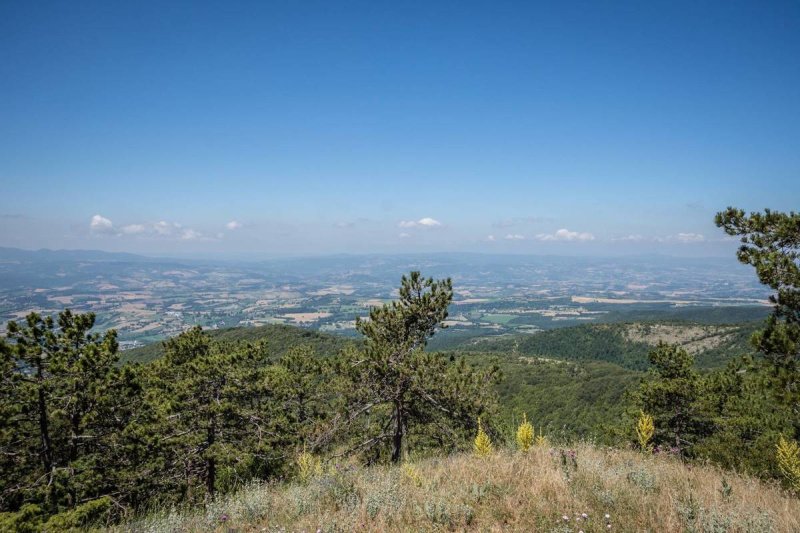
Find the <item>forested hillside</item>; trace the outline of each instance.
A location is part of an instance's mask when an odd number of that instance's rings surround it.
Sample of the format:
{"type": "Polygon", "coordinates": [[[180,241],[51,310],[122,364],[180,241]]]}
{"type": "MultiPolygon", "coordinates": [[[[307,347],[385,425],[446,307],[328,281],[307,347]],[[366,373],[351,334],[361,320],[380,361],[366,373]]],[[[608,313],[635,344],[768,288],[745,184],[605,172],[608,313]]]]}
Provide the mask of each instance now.
{"type": "Polygon", "coordinates": [[[529,356],[500,356],[489,353],[468,353],[465,357],[467,361],[480,366],[494,363],[499,366],[503,379],[495,387],[498,393],[500,408],[497,424],[505,431],[505,435],[512,435],[515,427],[524,414],[534,421],[538,429],[552,436],[568,440],[590,438],[607,443],[618,442],[620,436],[614,434],[613,429],[625,423],[630,402],[625,395],[636,386],[646,374],[601,361],[571,361],[529,356]]]}
{"type": "Polygon", "coordinates": [[[649,366],[647,354],[659,341],[675,343],[683,347],[695,355],[698,367],[708,369],[722,367],[732,358],[754,352],[748,340],[760,323],[752,323],[729,325],[712,325],[683,322],[634,322],[617,324],[590,324],[545,331],[537,334],[509,336],[485,337],[468,340],[458,346],[458,350],[520,355],[576,361],[602,361],[612,363],[632,370],[645,371],[649,366]]]}
{"type": "MultiPolygon", "coordinates": [[[[207,330],[209,337],[218,342],[267,342],[272,357],[280,357],[287,353],[292,347],[305,346],[311,348],[316,355],[323,356],[334,355],[344,347],[355,343],[356,341],[339,336],[321,333],[313,330],[297,327],[276,324],[256,327],[241,327],[212,330],[207,330]]],[[[164,343],[158,342],[141,347],[121,352],[120,359],[121,363],[130,362],[137,362],[144,363],[152,361],[163,356],[165,352],[164,343]]]]}

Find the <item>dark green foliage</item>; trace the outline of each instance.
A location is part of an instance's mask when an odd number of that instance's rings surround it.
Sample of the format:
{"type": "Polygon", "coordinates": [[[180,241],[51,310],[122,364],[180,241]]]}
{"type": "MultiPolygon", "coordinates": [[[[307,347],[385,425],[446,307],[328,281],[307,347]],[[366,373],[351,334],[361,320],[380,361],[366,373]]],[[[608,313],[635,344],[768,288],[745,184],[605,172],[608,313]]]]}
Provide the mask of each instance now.
{"type": "Polygon", "coordinates": [[[156,430],[161,439],[165,460],[162,467],[167,478],[180,480],[172,491],[191,499],[197,494],[213,496],[219,484],[230,485],[249,479],[255,462],[262,463],[262,468],[268,469],[270,461],[270,441],[262,436],[274,433],[279,421],[261,403],[270,393],[264,375],[266,360],[265,346],[211,344],[207,335],[198,328],[193,329],[165,343],[165,356],[148,368],[149,400],[154,410],[159,413],[156,430]],[[237,478],[238,473],[244,473],[244,479],[237,478]]]}
{"type": "MultiPolygon", "coordinates": [[[[355,341],[333,335],[325,334],[313,330],[284,325],[269,325],[256,327],[239,327],[205,331],[212,341],[248,342],[253,343],[265,340],[269,342],[270,352],[273,357],[280,357],[296,346],[306,346],[312,348],[317,355],[328,356],[336,355],[340,350],[355,341]]],[[[157,359],[163,356],[165,352],[165,345],[162,341],[141,347],[121,352],[120,357],[121,362],[135,362],[146,363],[157,359]]]]}
{"type": "Polygon", "coordinates": [[[768,363],[771,371],[772,391],[778,404],[788,407],[795,413],[793,438],[800,438],[800,374],[800,213],[784,213],[767,210],[746,215],[744,211],[730,207],[725,211],[717,214],[716,222],[727,234],[740,237],[741,244],[737,256],[741,262],[753,266],[761,282],[777,292],[770,299],[775,305],[773,314],[768,318],[762,331],[753,336],[753,344],[768,363]]]}
{"type": "Polygon", "coordinates": [[[769,377],[770,373],[764,362],[745,357],[731,362],[727,368],[709,375],[705,381],[703,408],[711,417],[712,426],[706,438],[699,441],[693,450],[697,456],[708,458],[721,466],[734,470],[747,472],[763,477],[779,477],[774,458],[775,444],[781,434],[786,435],[791,434],[793,414],[788,406],[775,402],[769,377]]]}
{"type": "MultiPolygon", "coordinates": [[[[496,387],[500,398],[501,412],[507,435],[513,435],[523,414],[540,430],[550,437],[568,441],[580,438],[594,438],[610,444],[616,442],[616,436],[608,431],[622,422],[625,412],[624,393],[631,387],[635,387],[643,374],[616,365],[598,361],[568,362],[528,357],[512,358],[504,357],[497,360],[504,379],[496,387]]],[[[472,362],[487,364],[493,359],[490,354],[469,354],[466,359],[472,362]]]]}
{"type": "Polygon", "coordinates": [[[704,436],[708,425],[702,412],[700,400],[703,392],[701,379],[695,370],[693,357],[680,347],[667,344],[660,344],[648,354],[652,367],[649,377],[643,381],[635,395],[640,409],[654,418],[656,431],[653,440],[653,444],[672,448],[680,453],[684,454],[704,436]]]}
{"type": "MultiPolygon", "coordinates": [[[[514,354],[535,357],[543,357],[574,361],[603,361],[615,364],[632,370],[643,371],[648,369],[650,365],[648,355],[653,346],[648,344],[627,339],[624,333],[630,324],[589,324],[546,331],[536,334],[496,337],[469,341],[458,347],[462,350],[514,354]]],[[[719,346],[705,350],[698,356],[698,367],[705,369],[724,367],[733,356],[743,355],[753,350],[748,345],[748,339],[756,329],[756,324],[733,325],[734,331],[728,335],[719,346]]],[[[662,322],[656,323],[638,322],[634,324],[646,328],[650,325],[662,324],[673,325],[677,327],[690,327],[696,324],[681,322],[662,322]]]]}
{"type": "Polygon", "coordinates": [[[621,326],[613,325],[583,325],[573,327],[546,331],[531,335],[518,335],[513,337],[491,338],[484,341],[467,344],[462,348],[484,352],[511,353],[534,357],[545,357],[576,361],[603,361],[613,363],[634,370],[645,370],[648,365],[646,357],[650,347],[644,343],[632,343],[625,340],[621,326]]]}
{"type": "Polygon", "coordinates": [[[0,448],[3,452],[3,475],[0,481],[0,509],[7,511],[21,510],[25,516],[33,516],[31,507],[24,506],[32,501],[47,516],[74,511],[86,503],[113,492],[122,470],[117,452],[118,432],[132,420],[130,398],[137,395],[137,384],[128,371],[117,368],[117,346],[115,333],[111,331],[102,336],[90,333],[95,321],[92,314],[76,315],[64,310],[56,320],[31,313],[23,324],[8,323],[8,342],[2,344],[3,392],[0,407],[4,415],[0,435],[0,448]]]}
{"type": "Polygon", "coordinates": [[[731,360],[726,367],[701,377],[693,370],[691,357],[674,347],[663,346],[653,354],[656,371],[654,376],[641,386],[637,399],[639,407],[655,416],[658,439],[674,437],[684,452],[691,456],[706,458],[722,466],[769,477],[777,476],[774,458],[775,444],[781,434],[797,440],[800,435],[800,283],[800,214],[766,211],[747,215],[740,209],[729,208],[716,216],[716,223],[730,235],[740,237],[739,260],[754,267],[761,282],[777,292],[770,298],[775,307],[761,329],[752,333],[752,344],[760,356],[747,355],[731,360]]]}

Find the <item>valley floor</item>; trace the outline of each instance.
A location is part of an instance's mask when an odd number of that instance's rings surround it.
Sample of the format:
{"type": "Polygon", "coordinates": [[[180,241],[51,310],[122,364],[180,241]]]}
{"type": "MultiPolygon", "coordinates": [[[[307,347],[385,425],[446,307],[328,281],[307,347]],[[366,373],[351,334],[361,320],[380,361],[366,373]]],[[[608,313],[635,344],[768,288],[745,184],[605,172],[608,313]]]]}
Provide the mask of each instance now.
{"type": "Polygon", "coordinates": [[[538,447],[526,453],[501,451],[483,459],[471,454],[426,459],[401,466],[364,468],[346,464],[330,465],[305,483],[252,485],[220,499],[201,511],[180,512],[164,510],[121,526],[116,531],[281,531],[507,531],[582,532],[619,531],[681,532],[685,531],[732,532],[800,531],[800,499],[785,493],[776,485],[722,471],[709,466],[687,465],[672,457],[646,456],[636,452],[582,444],[570,449],[538,447]]]}

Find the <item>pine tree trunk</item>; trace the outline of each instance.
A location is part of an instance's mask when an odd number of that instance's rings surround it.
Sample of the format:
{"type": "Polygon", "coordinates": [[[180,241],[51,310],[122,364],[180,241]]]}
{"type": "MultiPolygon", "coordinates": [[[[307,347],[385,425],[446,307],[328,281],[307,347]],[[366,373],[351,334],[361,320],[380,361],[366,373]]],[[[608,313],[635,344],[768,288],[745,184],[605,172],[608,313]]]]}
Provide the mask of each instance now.
{"type": "MultiPolygon", "coordinates": [[[[216,469],[216,463],[214,457],[208,457],[206,460],[206,483],[207,493],[213,500],[215,491],[216,469]]],[[[209,448],[214,444],[216,436],[216,428],[215,421],[213,418],[209,427],[207,437],[207,443],[209,448]]]]}
{"type": "Polygon", "coordinates": [[[395,427],[393,439],[393,447],[391,459],[393,463],[399,463],[402,457],[402,448],[404,433],[405,421],[401,402],[395,402],[395,427]]]}

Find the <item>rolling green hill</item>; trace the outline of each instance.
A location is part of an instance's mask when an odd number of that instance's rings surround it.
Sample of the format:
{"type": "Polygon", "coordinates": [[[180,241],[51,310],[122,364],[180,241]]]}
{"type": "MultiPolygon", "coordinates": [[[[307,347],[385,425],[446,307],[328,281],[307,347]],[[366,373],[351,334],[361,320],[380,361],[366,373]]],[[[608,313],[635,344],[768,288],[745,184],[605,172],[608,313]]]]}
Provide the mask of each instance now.
{"type": "Polygon", "coordinates": [[[573,361],[602,361],[615,364],[631,370],[643,371],[648,368],[647,353],[660,341],[678,343],[695,356],[699,368],[708,369],[722,367],[730,358],[752,352],[748,340],[754,331],[761,325],[757,322],[729,325],[715,325],[681,322],[634,322],[621,324],[593,324],[550,330],[535,334],[484,337],[469,339],[458,346],[457,350],[559,359],[573,361]]]}
{"type": "MultiPolygon", "coordinates": [[[[501,367],[504,378],[497,388],[502,410],[500,414],[504,424],[513,424],[524,411],[538,427],[544,427],[548,432],[570,438],[609,435],[608,427],[617,424],[625,413],[624,393],[638,384],[648,367],[647,354],[658,341],[678,342],[695,355],[700,368],[708,369],[722,367],[730,358],[749,352],[748,339],[759,323],[725,325],[662,321],[619,324],[590,324],[545,331],[534,335],[500,336],[466,339],[456,349],[441,351],[444,356],[453,357],[465,356],[469,362],[481,365],[495,363],[501,367]]],[[[221,341],[266,341],[277,358],[293,346],[309,345],[321,356],[331,355],[356,340],[282,324],[259,327],[243,327],[209,331],[212,338],[221,341]]],[[[123,352],[122,361],[147,362],[163,355],[162,343],[123,352]]]]}
{"type": "Polygon", "coordinates": [[[500,366],[503,377],[497,388],[501,408],[500,425],[509,428],[515,427],[524,412],[535,426],[549,434],[570,439],[592,437],[611,442],[613,438],[607,428],[618,425],[622,421],[627,406],[625,392],[638,384],[644,373],[601,361],[570,361],[524,356],[510,357],[487,353],[466,353],[467,362],[480,365],[495,362],[500,366]]]}
{"type": "MultiPolygon", "coordinates": [[[[207,330],[209,334],[214,340],[234,342],[238,341],[251,342],[266,340],[273,355],[279,357],[292,347],[305,345],[313,348],[319,356],[333,355],[348,344],[355,342],[354,340],[302,328],[283,325],[268,325],[257,327],[239,327],[214,330],[207,330]]],[[[158,342],[134,349],[123,351],[120,358],[122,363],[129,362],[135,362],[146,363],[162,356],[164,352],[162,343],[158,342]]]]}

